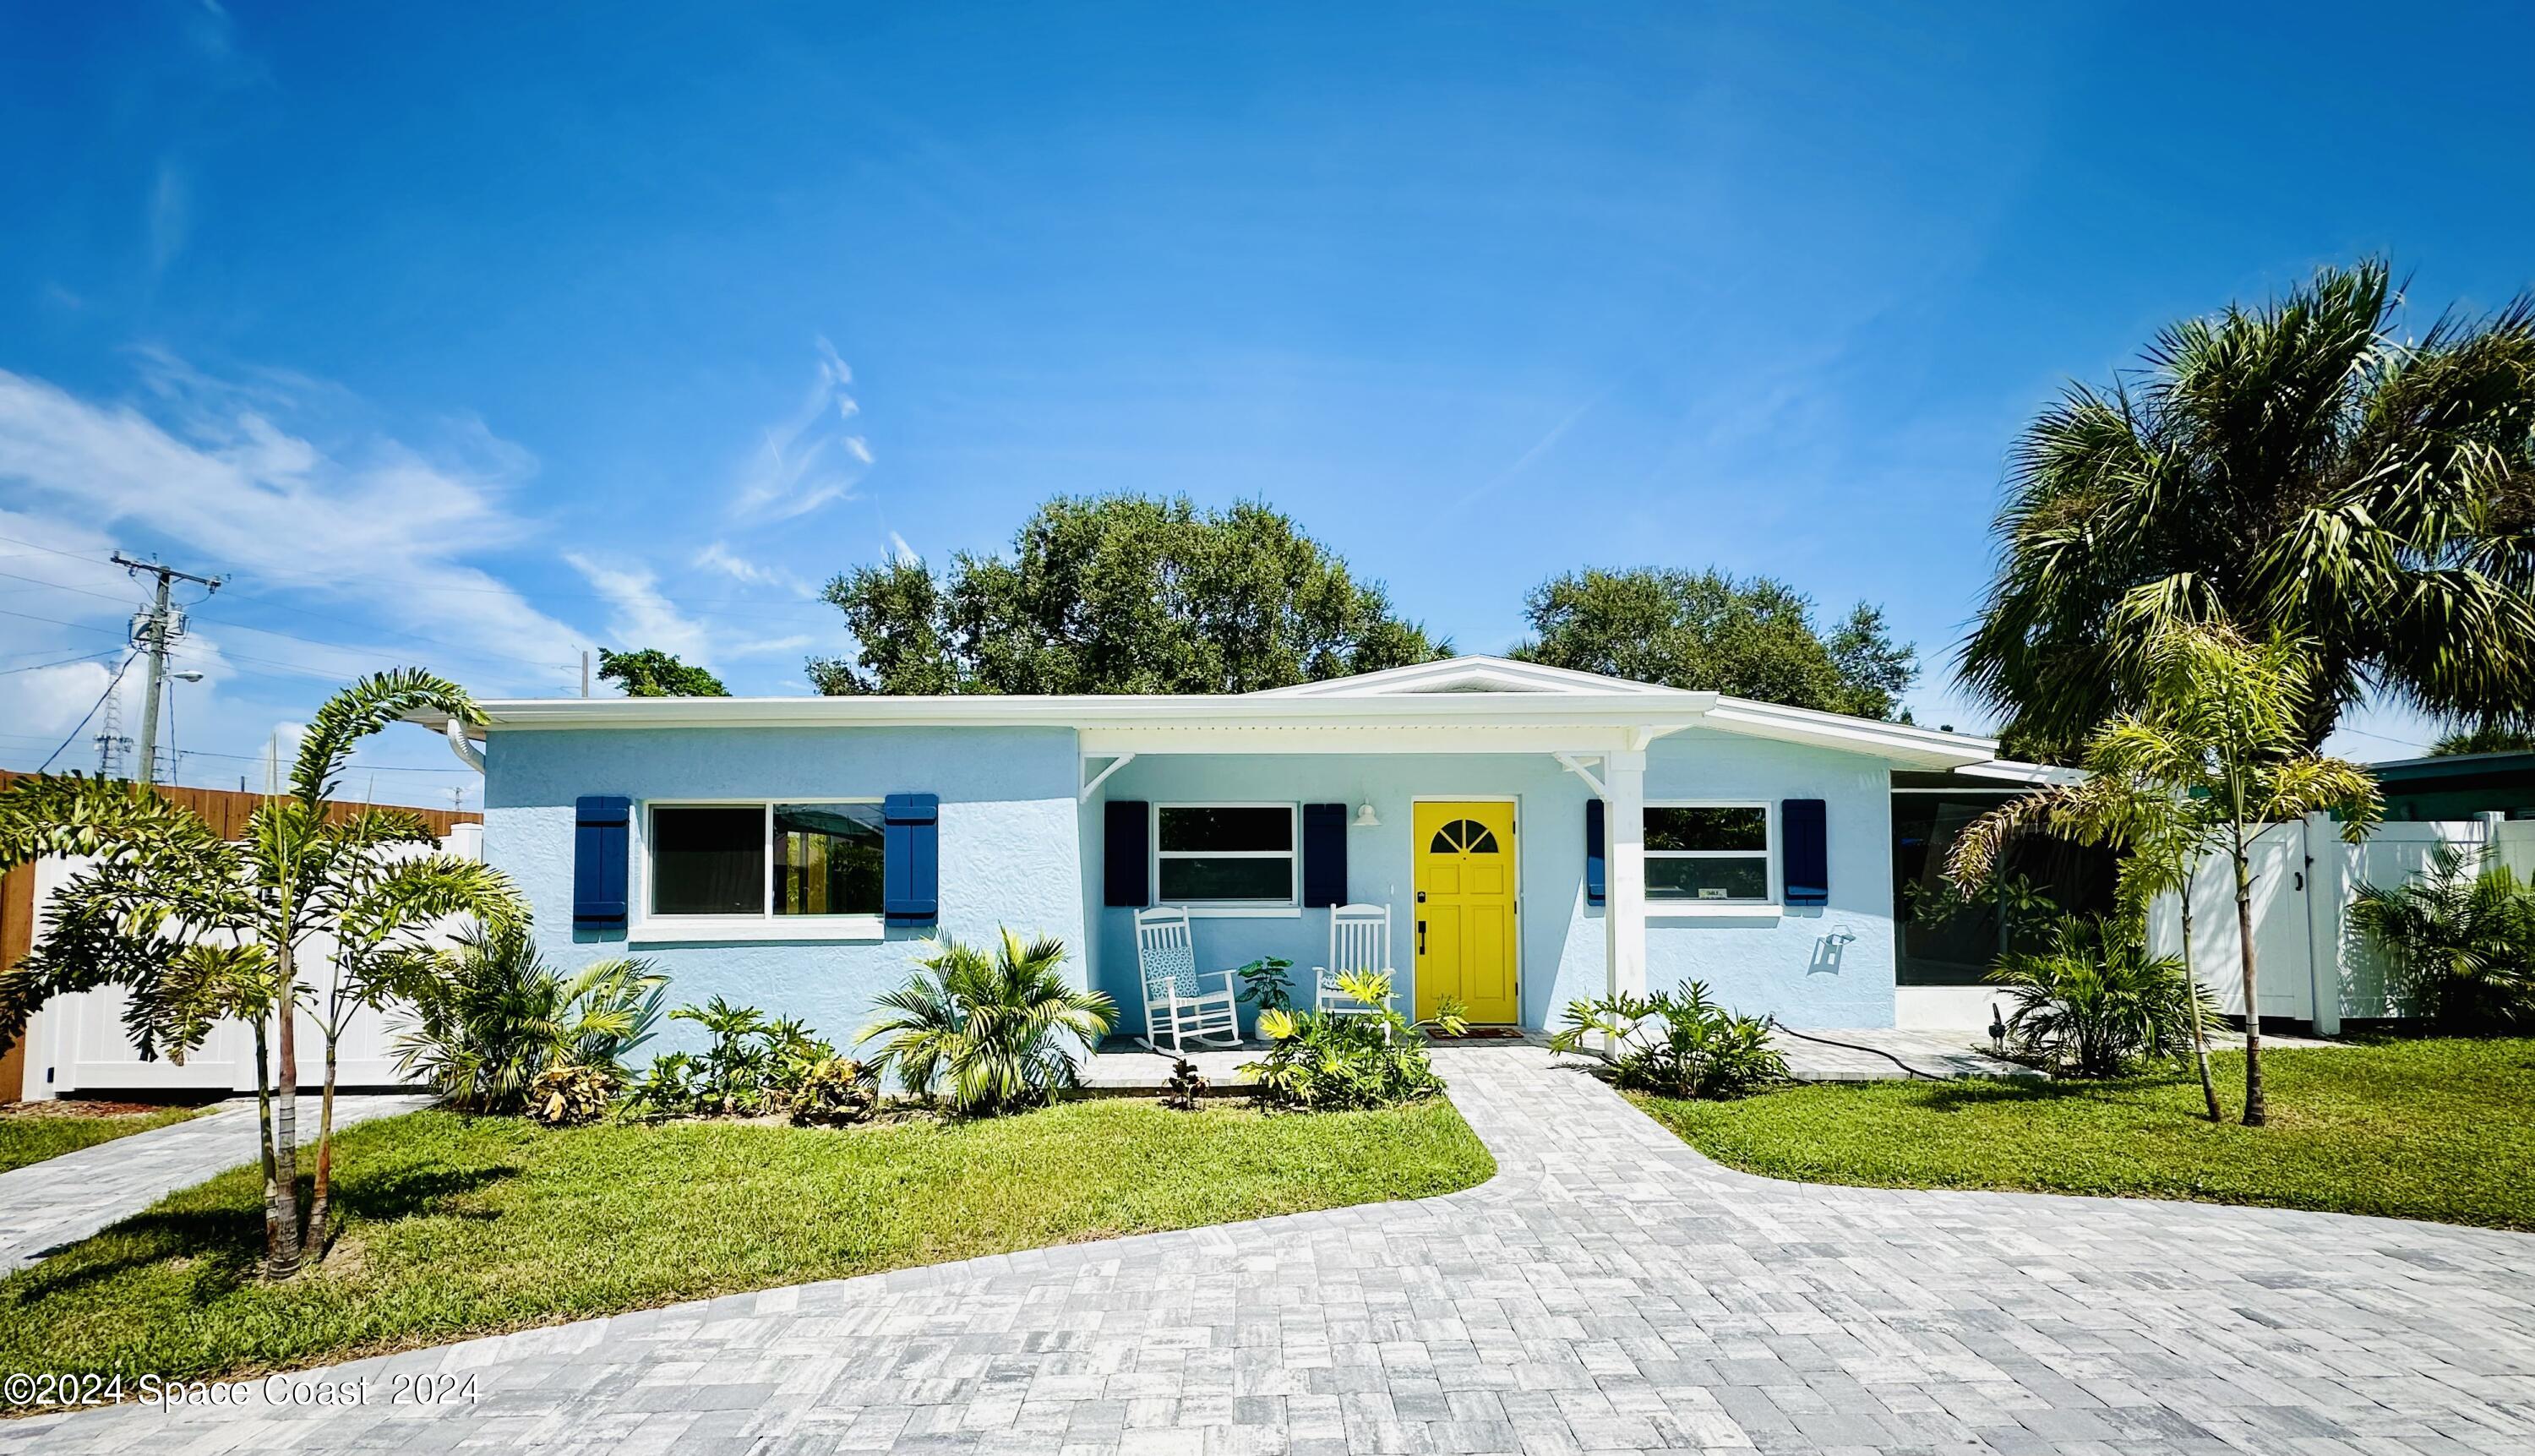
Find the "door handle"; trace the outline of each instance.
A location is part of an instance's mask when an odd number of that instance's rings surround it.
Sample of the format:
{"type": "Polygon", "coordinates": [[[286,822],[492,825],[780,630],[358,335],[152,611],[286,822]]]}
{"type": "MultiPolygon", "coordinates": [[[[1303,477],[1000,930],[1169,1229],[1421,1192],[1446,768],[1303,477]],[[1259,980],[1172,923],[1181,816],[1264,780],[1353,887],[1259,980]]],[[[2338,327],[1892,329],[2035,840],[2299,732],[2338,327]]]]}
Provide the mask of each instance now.
{"type": "Polygon", "coordinates": [[[1427,891],[1418,890],[1415,897],[1417,903],[1422,904],[1427,902],[1427,891]]]}
{"type": "Polygon", "coordinates": [[[1426,948],[1426,922],[1422,918],[1416,923],[1417,937],[1417,954],[1424,955],[1426,948]]]}
{"type": "Polygon", "coordinates": [[[2305,889],[2303,871],[2293,871],[2293,891],[2302,893],[2305,889]]]}

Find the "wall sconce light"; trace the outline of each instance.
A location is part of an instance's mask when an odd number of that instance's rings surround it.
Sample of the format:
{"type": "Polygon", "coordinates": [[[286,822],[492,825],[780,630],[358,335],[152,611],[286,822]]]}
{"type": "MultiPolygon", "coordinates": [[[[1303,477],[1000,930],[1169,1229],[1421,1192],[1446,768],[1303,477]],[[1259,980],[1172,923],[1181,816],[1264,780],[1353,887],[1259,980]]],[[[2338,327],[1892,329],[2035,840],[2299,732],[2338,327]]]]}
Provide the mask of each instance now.
{"type": "Polygon", "coordinates": [[[1352,822],[1352,827],[1362,829],[1378,828],[1382,825],[1373,805],[1368,800],[1361,803],[1352,822]]]}

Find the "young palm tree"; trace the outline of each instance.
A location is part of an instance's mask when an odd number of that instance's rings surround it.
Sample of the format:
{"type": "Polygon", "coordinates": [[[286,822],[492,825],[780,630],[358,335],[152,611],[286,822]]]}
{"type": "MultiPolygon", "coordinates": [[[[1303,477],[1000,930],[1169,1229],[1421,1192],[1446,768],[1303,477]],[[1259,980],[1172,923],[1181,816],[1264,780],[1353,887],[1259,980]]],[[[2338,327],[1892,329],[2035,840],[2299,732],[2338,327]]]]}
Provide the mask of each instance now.
{"type": "Polygon", "coordinates": [[[1061,942],[1046,937],[1026,942],[1006,928],[994,956],[950,938],[936,942],[918,964],[924,969],[904,986],[879,998],[884,1014],[858,1035],[857,1043],[884,1042],[875,1066],[894,1066],[904,1088],[920,1096],[943,1084],[955,1109],[964,1114],[985,1114],[1042,1104],[1080,1081],[1075,1045],[1094,1043],[1115,1025],[1116,1006],[1105,993],[1074,987],[1058,973],[1066,954],[1061,942]]]}
{"type": "MultiPolygon", "coordinates": [[[[478,863],[433,853],[436,840],[419,814],[390,809],[340,810],[334,797],[343,766],[358,741],[412,713],[429,710],[473,722],[478,711],[460,687],[415,669],[372,674],[338,693],[315,715],[301,743],[287,791],[256,807],[243,840],[223,841],[196,815],[145,788],[75,775],[23,780],[0,795],[0,866],[51,854],[94,856],[53,894],[51,921],[29,957],[0,975],[0,1047],[22,1035],[28,1016],[54,994],[111,984],[128,990],[127,1028],[144,1053],[183,1058],[220,1018],[242,1018],[256,1029],[261,1149],[266,1173],[268,1276],[287,1279],[312,1248],[322,1257],[326,1230],[298,1205],[296,1008],[316,1001],[300,963],[322,936],[351,944],[357,983],[407,957],[423,932],[447,917],[466,914],[504,924],[525,913],[507,880],[478,863]],[[264,1079],[270,1026],[271,1080],[264,1079]]],[[[334,1044],[346,1016],[320,1016],[327,1033],[326,1109],[321,1111],[316,1166],[321,1178],[330,1171],[334,1044]]]]}
{"type": "MultiPolygon", "coordinates": [[[[2251,844],[2264,826],[2327,810],[2340,816],[2344,839],[2360,843],[2382,815],[2374,780],[2359,765],[2307,753],[2300,748],[2313,669],[2304,644],[2279,638],[2257,648],[2223,625],[2168,627],[2148,648],[2149,689],[2144,709],[2104,726],[2087,746],[2088,783],[2059,795],[2010,806],[2025,822],[2049,818],[2078,833],[2125,839],[2148,852],[2134,857],[2127,892],[2134,901],[2167,889],[2181,889],[2189,915],[2189,866],[2207,849],[2225,853],[2232,866],[2246,1017],[2247,1082],[2243,1121],[2253,1126],[2267,1120],[2259,1058],[2259,1017],[2252,906],[2251,844]]],[[[1996,846],[2020,824],[2006,816],[1981,826],[1957,851],[1962,873],[1979,877],[1995,859],[1996,846]]]]}
{"type": "Polygon", "coordinates": [[[2396,335],[2401,298],[2381,261],[2326,271],[2272,304],[2176,324],[2159,335],[2138,376],[2102,389],[2076,384],[2028,426],[2014,453],[2009,499],[1996,521],[2003,561],[1964,652],[1964,682],[2012,717],[2008,734],[2044,750],[2068,748],[2102,722],[2144,705],[2157,630],[2182,622],[2233,622],[2255,638],[2304,638],[2316,663],[2294,733],[2297,747],[2315,751],[2345,707],[2372,686],[2442,718],[2524,726],[2535,689],[2535,297],[2520,297],[2487,318],[2442,317],[2416,340],[2396,335]]]}
{"type": "Polygon", "coordinates": [[[387,981],[389,992],[411,1007],[415,1020],[397,1042],[400,1074],[425,1079],[443,1099],[462,1108],[502,1112],[517,1110],[541,1073],[559,1064],[591,1067],[622,1077],[624,1057],[649,1039],[659,1020],[667,980],[642,959],[614,958],[593,962],[568,977],[549,967],[522,923],[502,926],[467,925],[456,932],[456,947],[399,967],[387,981]]]}
{"type": "MultiPolygon", "coordinates": [[[[2081,763],[2088,776],[2079,784],[2053,787],[2012,799],[1967,825],[1948,852],[1948,878],[1966,891],[1976,890],[1997,877],[2007,845],[2018,835],[2041,828],[2077,843],[2105,846],[2122,853],[2116,887],[2117,902],[2126,917],[2141,924],[2157,895],[2176,892],[2181,900],[2181,967],[2188,1003],[2196,1006],[2203,1001],[2193,959],[2194,919],[2188,885],[2193,866],[2212,842],[2214,832],[2199,801],[2179,785],[2148,780],[2115,762],[2101,750],[2105,732],[2099,731],[2089,742],[2081,763]]],[[[2193,1048],[2207,1116],[2213,1123],[2225,1120],[2208,1059],[2206,1018],[2191,1017],[2193,1048]]]]}

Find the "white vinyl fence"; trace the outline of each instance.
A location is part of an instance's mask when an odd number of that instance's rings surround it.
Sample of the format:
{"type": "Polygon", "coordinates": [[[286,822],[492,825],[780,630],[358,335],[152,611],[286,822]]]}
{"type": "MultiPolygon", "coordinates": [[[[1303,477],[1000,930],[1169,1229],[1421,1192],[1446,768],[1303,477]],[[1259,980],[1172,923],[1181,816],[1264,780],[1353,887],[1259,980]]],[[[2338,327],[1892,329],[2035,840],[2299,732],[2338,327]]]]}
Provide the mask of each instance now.
{"type": "MultiPolygon", "coordinates": [[[[165,1059],[142,1061],[122,1024],[126,992],[112,987],[55,997],[33,1016],[28,1028],[24,1099],[36,1101],[118,1092],[251,1092],[256,1084],[252,1030],[241,1022],[216,1024],[203,1045],[179,1065],[165,1059]]],[[[355,1013],[340,1045],[339,1084],[347,1088],[396,1086],[394,1042],[406,1019],[402,1013],[364,1010],[355,1013]]],[[[314,1019],[302,1013],[297,1029],[301,1086],[314,1090],[322,1074],[323,1040],[314,1019]]],[[[36,934],[41,934],[52,891],[72,874],[76,861],[49,858],[36,864],[36,934]]],[[[442,843],[443,851],[472,858],[481,856],[481,825],[460,824],[442,843]]],[[[329,970],[320,960],[303,968],[302,982],[323,989],[329,970]]]]}
{"type": "MultiPolygon", "coordinates": [[[[2329,816],[2266,826],[2254,845],[2252,902],[2259,1011],[2265,1017],[2310,1022],[2320,1035],[2336,1034],[2343,1020],[2401,1017],[2382,959],[2362,938],[2347,915],[2356,888],[2364,883],[2391,887],[2425,875],[2440,845],[2456,845],[2475,866],[2486,847],[2523,873],[2535,868],[2535,822],[2489,815],[2465,821],[2384,823],[2360,845],[2347,844],[2329,816]]],[[[2215,854],[2196,866],[2192,886],[2194,969],[2227,1015],[2244,1014],[2239,933],[2230,860],[2215,854]]],[[[2180,897],[2168,895],[2153,908],[2149,924],[2151,950],[2172,954],[2180,948],[2180,897]]]]}

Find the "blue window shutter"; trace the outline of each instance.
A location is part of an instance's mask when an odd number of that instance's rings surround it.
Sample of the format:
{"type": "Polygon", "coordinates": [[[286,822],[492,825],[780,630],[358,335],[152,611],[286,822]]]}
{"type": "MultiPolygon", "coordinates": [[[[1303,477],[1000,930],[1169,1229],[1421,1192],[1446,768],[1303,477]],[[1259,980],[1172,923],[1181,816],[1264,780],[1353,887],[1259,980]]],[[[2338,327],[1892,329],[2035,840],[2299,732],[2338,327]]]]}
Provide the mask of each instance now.
{"type": "Polygon", "coordinates": [[[1605,802],[1598,797],[1589,797],[1585,803],[1585,834],[1584,884],[1587,905],[1598,906],[1606,903],[1606,868],[1605,802]]]}
{"type": "Polygon", "coordinates": [[[574,872],[574,924],[583,927],[623,926],[628,917],[630,855],[630,797],[615,795],[592,795],[577,798],[574,872]]]}
{"type": "Polygon", "coordinates": [[[1347,805],[1343,803],[1308,803],[1303,805],[1303,905],[1310,907],[1335,907],[1348,903],[1347,845],[1347,805]]]}
{"type": "Polygon", "coordinates": [[[938,797],[930,793],[899,793],[887,795],[884,805],[884,914],[888,924],[932,924],[938,921],[938,797]]]}
{"type": "Polygon", "coordinates": [[[1104,803],[1103,855],[1104,906],[1144,909],[1149,905],[1149,802],[1137,800],[1109,800],[1104,803]]]}
{"type": "Polygon", "coordinates": [[[1782,870],[1785,902],[1792,905],[1825,905],[1828,895],[1825,800],[1817,798],[1784,799],[1781,814],[1781,830],[1784,841],[1782,870]]]}

